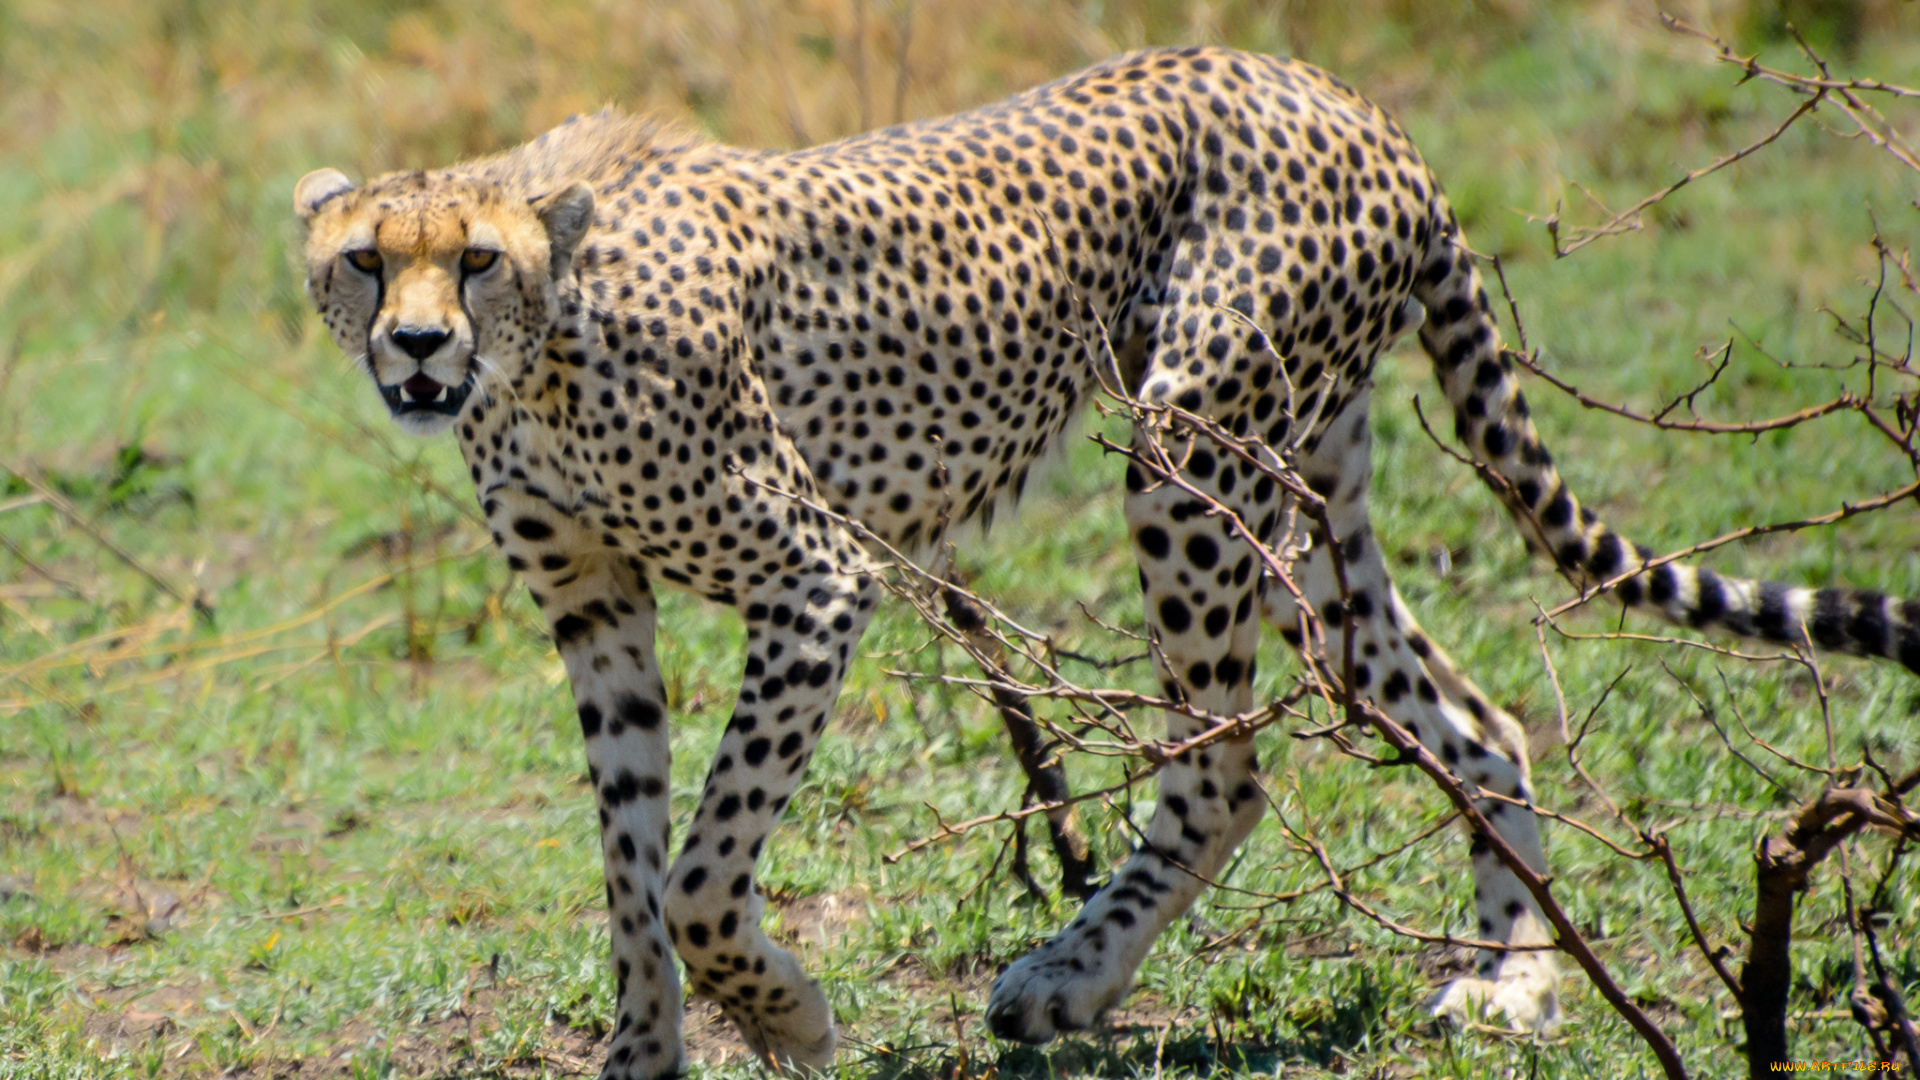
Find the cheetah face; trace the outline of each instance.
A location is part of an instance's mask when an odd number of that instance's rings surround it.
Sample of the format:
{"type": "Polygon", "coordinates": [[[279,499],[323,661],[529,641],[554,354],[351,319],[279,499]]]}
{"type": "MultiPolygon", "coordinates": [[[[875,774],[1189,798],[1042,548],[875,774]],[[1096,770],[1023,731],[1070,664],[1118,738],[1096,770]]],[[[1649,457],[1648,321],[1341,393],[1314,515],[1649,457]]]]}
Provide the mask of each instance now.
{"type": "Polygon", "coordinates": [[[475,387],[521,374],[532,364],[553,327],[558,310],[557,286],[592,218],[594,194],[581,182],[528,200],[483,179],[451,171],[391,174],[358,189],[339,171],[324,169],[308,174],[295,186],[294,205],[306,228],[307,291],[338,345],[367,370],[400,428],[423,437],[446,429],[460,415],[475,387]]]}

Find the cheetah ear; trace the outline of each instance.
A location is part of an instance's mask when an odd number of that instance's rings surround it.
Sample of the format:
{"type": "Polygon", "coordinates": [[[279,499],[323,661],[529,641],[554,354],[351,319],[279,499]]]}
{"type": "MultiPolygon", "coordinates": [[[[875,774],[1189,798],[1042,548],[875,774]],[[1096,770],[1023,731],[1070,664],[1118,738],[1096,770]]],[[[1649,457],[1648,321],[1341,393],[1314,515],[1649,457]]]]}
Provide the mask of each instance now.
{"type": "Polygon", "coordinates": [[[591,187],[582,182],[577,181],[561,189],[529,200],[530,207],[546,228],[550,244],[550,273],[556,281],[568,270],[576,248],[592,223],[595,200],[591,187]]]}
{"type": "Polygon", "coordinates": [[[347,176],[335,169],[325,168],[308,173],[295,186],[293,197],[294,210],[303,223],[310,222],[324,204],[332,198],[353,190],[355,186],[347,176]]]}

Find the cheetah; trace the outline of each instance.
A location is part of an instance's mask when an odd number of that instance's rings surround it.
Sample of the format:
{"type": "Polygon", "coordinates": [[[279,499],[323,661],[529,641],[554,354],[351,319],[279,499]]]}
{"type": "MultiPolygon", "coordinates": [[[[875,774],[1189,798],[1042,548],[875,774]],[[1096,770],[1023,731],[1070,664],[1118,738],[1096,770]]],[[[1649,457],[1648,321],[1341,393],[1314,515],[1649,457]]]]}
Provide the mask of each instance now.
{"type": "MultiPolygon", "coordinates": [[[[1457,438],[1490,472],[1531,539],[1578,582],[1625,577],[1611,592],[1624,605],[1686,625],[1893,659],[1920,671],[1920,605],[1867,593],[1731,579],[1677,562],[1656,565],[1575,501],[1537,435],[1471,255],[1439,186],[1393,119],[1331,75],[1298,61],[1194,47],[1131,53],[991,106],[788,153],[732,148],[611,112],[575,118],[519,148],[443,170],[387,174],[360,186],[328,168],[296,186],[311,298],[338,345],[368,373],[400,427],[424,435],[453,428],[496,544],[542,611],[570,678],[599,808],[617,1005],[604,1076],[656,1078],[682,1071],[680,960],[693,993],[715,1000],[751,1046],[776,1068],[828,1068],[837,1039],[828,1000],[793,957],[762,934],[754,866],[807,765],[880,592],[870,554],[847,521],[899,548],[925,550],[1023,488],[1034,463],[1102,384],[1086,326],[1102,327],[1124,356],[1128,392],[1280,448],[1326,502],[1331,531],[1300,543],[1292,577],[1324,619],[1331,656],[1353,639],[1353,687],[1475,786],[1528,803],[1532,793],[1522,730],[1425,636],[1394,587],[1368,521],[1371,369],[1396,336],[1416,329],[1455,414],[1457,438]],[[747,642],[742,686],[679,855],[670,859],[666,701],[655,651],[655,585],[680,586],[742,612],[747,642]]],[[[1217,717],[1251,709],[1256,637],[1263,619],[1299,646],[1301,613],[1199,491],[1268,538],[1284,529],[1290,498],[1271,478],[1188,429],[1164,433],[1183,483],[1159,483],[1130,466],[1124,507],[1165,692],[1217,717]]],[[[1251,739],[1188,754],[1166,766],[1146,838],[1068,927],[999,975],[986,1014],[993,1032],[1034,1043],[1087,1025],[1121,998],[1155,937],[1190,905],[1263,814],[1251,739]]],[[[1550,1026],[1559,1013],[1550,952],[1490,950],[1432,1002],[1441,1013],[1493,1008],[1520,1026],[1550,1026]]],[[[1513,946],[1552,940],[1530,895],[1481,843],[1470,858],[1481,937],[1513,946]]],[[[1537,871],[1547,870],[1535,815],[1491,799],[1484,808],[1500,835],[1537,871]]],[[[1167,718],[1172,740],[1202,729],[1185,715],[1167,718]]]]}

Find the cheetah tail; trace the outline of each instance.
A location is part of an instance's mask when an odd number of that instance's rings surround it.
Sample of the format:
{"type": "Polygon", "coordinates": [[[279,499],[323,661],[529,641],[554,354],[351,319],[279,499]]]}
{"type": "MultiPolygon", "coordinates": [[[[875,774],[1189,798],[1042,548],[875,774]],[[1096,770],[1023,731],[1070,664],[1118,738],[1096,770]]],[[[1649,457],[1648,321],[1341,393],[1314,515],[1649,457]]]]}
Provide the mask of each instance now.
{"type": "MultiPolygon", "coordinates": [[[[1443,214],[1412,291],[1428,313],[1419,335],[1454,411],[1456,436],[1502,483],[1492,484],[1517,521],[1530,549],[1545,545],[1561,570],[1578,587],[1585,588],[1643,567],[1653,552],[1614,533],[1567,490],[1536,432],[1510,360],[1504,355],[1479,272],[1450,215],[1443,214]]],[[[1863,656],[1888,657],[1920,673],[1920,601],[1896,599],[1876,592],[1837,588],[1812,588],[1732,578],[1676,560],[1661,564],[1620,582],[1610,594],[1630,607],[1643,608],[1678,625],[1716,628],[1785,645],[1809,640],[1821,648],[1863,656]]]]}

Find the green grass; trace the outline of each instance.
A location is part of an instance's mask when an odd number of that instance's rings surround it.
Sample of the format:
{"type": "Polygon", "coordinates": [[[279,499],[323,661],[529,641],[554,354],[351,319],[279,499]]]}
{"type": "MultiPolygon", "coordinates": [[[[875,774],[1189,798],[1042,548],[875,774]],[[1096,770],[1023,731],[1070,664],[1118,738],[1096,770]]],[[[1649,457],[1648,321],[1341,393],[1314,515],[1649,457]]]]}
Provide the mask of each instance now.
{"type": "MultiPolygon", "coordinates": [[[[753,21],[662,3],[650,15],[564,4],[540,19],[485,5],[366,6],[286,0],[244,18],[194,4],[15,5],[0,20],[0,462],[35,474],[151,573],[213,604],[205,621],[12,481],[1,492],[0,661],[0,877],[0,1027],[0,1077],[570,1075],[606,1028],[611,1007],[594,815],[563,674],[530,604],[487,548],[452,444],[406,441],[306,312],[291,259],[290,183],[308,167],[422,164],[503,144],[602,97],[677,111],[726,138],[788,139],[780,77],[813,138],[852,129],[860,112],[844,5],[753,21]],[[180,901],[166,927],[145,929],[159,893],[180,901]]],[[[1556,261],[1531,213],[1599,220],[1573,181],[1618,207],[1776,124],[1791,103],[1702,63],[1627,8],[1472,9],[1456,18],[1383,2],[1341,15],[1272,19],[1263,7],[980,3],[916,7],[906,112],[962,107],[1074,67],[1100,48],[1208,37],[1248,47],[1299,49],[1395,107],[1445,181],[1476,247],[1503,255],[1531,337],[1556,370],[1602,398],[1655,408],[1704,374],[1693,353],[1736,335],[1806,365],[1850,357],[1821,307],[1857,313],[1868,296],[1870,211],[1896,246],[1915,236],[1914,179],[1869,147],[1805,125],[1729,175],[1689,188],[1652,216],[1653,227],[1556,261]]],[[[1156,948],[1117,1027],[1038,1052],[995,1042],[979,1018],[991,976],[1072,914],[1031,900],[1004,870],[1005,829],[981,830],[890,864],[883,858],[936,826],[1017,805],[1022,783],[991,710],[963,692],[888,679],[880,668],[953,669],[902,605],[891,605],[870,629],[835,725],[763,866],[783,930],[806,948],[840,1016],[847,1076],[1151,1074],[1162,1039],[1165,1070],[1249,1075],[1654,1076],[1652,1057],[1577,975],[1563,984],[1571,1022],[1540,1043],[1433,1027],[1418,1006],[1453,956],[1390,935],[1318,893],[1257,913],[1245,895],[1215,894],[1156,948]]],[[[1806,675],[1653,645],[1553,642],[1553,658],[1577,716],[1626,668],[1582,749],[1584,761],[1635,818],[1669,832],[1709,935],[1742,949],[1755,840],[1817,783],[1769,759],[1731,718],[1781,750],[1824,762],[1826,734],[1806,675]],[[1681,683],[1793,794],[1781,795],[1730,754],[1681,683]]],[[[1536,783],[1547,806],[1603,821],[1551,739],[1553,701],[1527,617],[1568,593],[1524,552],[1490,496],[1427,441],[1409,402],[1439,403],[1422,358],[1407,350],[1380,372],[1375,520],[1402,589],[1433,636],[1537,733],[1536,783]]],[[[1801,517],[1912,479],[1856,421],[1741,440],[1658,434],[1589,412],[1541,386],[1531,393],[1540,427],[1573,487],[1632,537],[1667,550],[1749,523],[1801,517]]],[[[1098,656],[1130,651],[1081,616],[1140,626],[1114,463],[1082,440],[1022,510],[963,556],[977,587],[1022,619],[1098,656]]],[[[1563,828],[1549,832],[1557,896],[1702,1077],[1741,1071],[1733,1004],[1690,947],[1663,875],[1563,828]]],[[[1444,813],[1438,793],[1404,770],[1384,775],[1273,730],[1261,737],[1275,800],[1347,867],[1400,844],[1444,813]]],[[[733,615],[677,594],[664,598],[660,652],[676,717],[673,799],[685,820],[730,706],[742,636],[733,615]]],[[[1722,571],[1920,595],[1920,532],[1906,508],[1724,551],[1710,559],[1722,571]]],[[[1803,1058],[1861,1058],[1837,866],[1822,867],[1797,925],[1794,1051],[1803,1058]]],[[[1840,757],[1920,761],[1920,691],[1890,665],[1828,660],[1840,757]]],[[[1355,894],[1417,927],[1466,931],[1471,921],[1464,845],[1449,832],[1353,876],[1355,894]]],[[[1772,416],[1830,396],[1841,377],[1776,367],[1746,343],[1699,408],[1714,417],[1772,416]]],[[[1244,890],[1285,893],[1320,880],[1269,817],[1227,875],[1244,890]]],[[[1846,69],[1920,82],[1915,14],[1868,7],[1880,30],[1846,69]]],[[[1893,883],[1883,938],[1914,1002],[1920,999],[1919,909],[1909,869],[1893,883]]],[[[899,7],[872,6],[867,113],[889,120],[899,7]]],[[[1116,859],[1152,804],[1148,790],[1085,814],[1103,865],[1116,859]]],[[[703,1076],[754,1071],[702,1012],[689,1025],[703,1076]]],[[[1261,655],[1261,693],[1286,689],[1294,670],[1275,639],[1261,655]]],[[[1114,778],[1118,762],[1082,757],[1069,765],[1078,789],[1114,778]]],[[[1856,877],[1870,882],[1889,846],[1871,837],[1854,849],[1856,877]]]]}

